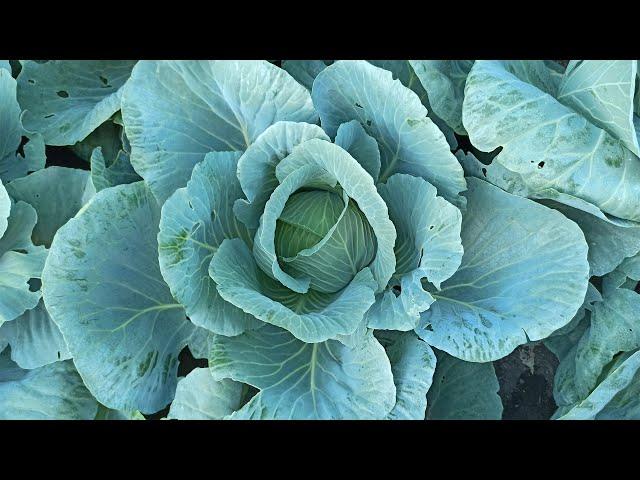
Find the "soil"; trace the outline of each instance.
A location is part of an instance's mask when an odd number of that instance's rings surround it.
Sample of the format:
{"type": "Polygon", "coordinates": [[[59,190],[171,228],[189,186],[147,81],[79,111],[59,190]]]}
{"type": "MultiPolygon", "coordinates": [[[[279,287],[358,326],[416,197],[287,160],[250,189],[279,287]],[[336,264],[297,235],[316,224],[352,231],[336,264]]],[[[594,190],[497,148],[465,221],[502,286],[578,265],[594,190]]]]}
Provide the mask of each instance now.
{"type": "Polygon", "coordinates": [[[500,386],[499,394],[504,407],[503,419],[520,420],[544,420],[549,419],[557,407],[553,397],[553,380],[558,363],[558,359],[540,342],[533,342],[519,347],[508,356],[493,363],[500,386]]]}

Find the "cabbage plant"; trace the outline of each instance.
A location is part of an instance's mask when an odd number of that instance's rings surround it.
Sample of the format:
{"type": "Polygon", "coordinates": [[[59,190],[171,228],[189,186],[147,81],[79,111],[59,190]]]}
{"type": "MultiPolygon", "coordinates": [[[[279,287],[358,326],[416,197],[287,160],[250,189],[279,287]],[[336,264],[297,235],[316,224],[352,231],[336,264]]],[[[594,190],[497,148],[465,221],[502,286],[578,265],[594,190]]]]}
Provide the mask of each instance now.
{"type": "Polygon", "coordinates": [[[635,330],[638,274],[640,165],[637,134],[636,61],[571,61],[566,68],[553,61],[354,61],[51,61],[0,62],[2,135],[6,147],[0,165],[0,361],[0,418],[131,419],[153,414],[172,419],[500,419],[503,411],[494,363],[522,345],[542,341],[561,359],[554,387],[558,418],[638,418],[637,342],[625,330],[635,330]],[[50,166],[47,156],[54,145],[86,164],[84,169],[50,166]],[[185,348],[204,365],[178,375],[185,348]]]}

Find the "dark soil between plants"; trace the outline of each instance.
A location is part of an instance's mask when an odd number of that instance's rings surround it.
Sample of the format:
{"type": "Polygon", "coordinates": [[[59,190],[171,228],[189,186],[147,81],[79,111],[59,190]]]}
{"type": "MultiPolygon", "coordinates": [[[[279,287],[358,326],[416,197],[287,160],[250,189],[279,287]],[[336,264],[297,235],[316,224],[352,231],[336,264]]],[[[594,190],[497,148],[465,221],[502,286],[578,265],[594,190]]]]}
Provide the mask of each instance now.
{"type": "Polygon", "coordinates": [[[519,347],[506,357],[493,363],[500,386],[499,394],[504,407],[503,419],[520,420],[544,420],[549,419],[557,407],[553,397],[553,380],[558,364],[558,359],[540,342],[534,342],[519,347]]]}

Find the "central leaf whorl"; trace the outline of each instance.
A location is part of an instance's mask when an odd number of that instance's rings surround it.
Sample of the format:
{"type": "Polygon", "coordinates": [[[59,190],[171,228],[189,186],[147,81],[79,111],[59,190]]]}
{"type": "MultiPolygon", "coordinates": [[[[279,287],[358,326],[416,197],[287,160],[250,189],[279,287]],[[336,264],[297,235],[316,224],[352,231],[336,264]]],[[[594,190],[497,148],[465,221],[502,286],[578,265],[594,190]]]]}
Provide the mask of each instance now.
{"type": "Polygon", "coordinates": [[[373,230],[355,202],[347,197],[343,198],[334,192],[323,190],[297,192],[289,198],[276,224],[275,241],[276,254],[282,269],[289,274],[296,277],[305,276],[311,279],[311,288],[321,292],[330,293],[339,291],[347,285],[360,270],[368,265],[373,260],[376,250],[376,240],[373,230]]]}

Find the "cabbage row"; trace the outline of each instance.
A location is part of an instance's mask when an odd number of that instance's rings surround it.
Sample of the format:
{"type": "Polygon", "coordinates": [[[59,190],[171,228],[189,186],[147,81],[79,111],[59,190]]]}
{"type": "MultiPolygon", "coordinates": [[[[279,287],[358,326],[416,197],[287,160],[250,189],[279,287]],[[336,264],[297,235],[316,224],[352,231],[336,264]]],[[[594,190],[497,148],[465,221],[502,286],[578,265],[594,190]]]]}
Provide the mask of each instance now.
{"type": "Polygon", "coordinates": [[[541,341],[560,359],[554,383],[555,419],[640,419],[640,99],[637,61],[302,61],[11,61],[0,61],[0,419],[142,419],[152,414],[172,419],[501,419],[503,410],[493,363],[522,345],[541,341]],[[203,366],[178,375],[185,349],[203,366]],[[61,152],[82,168],[57,167],[51,156],[61,152]]]}

